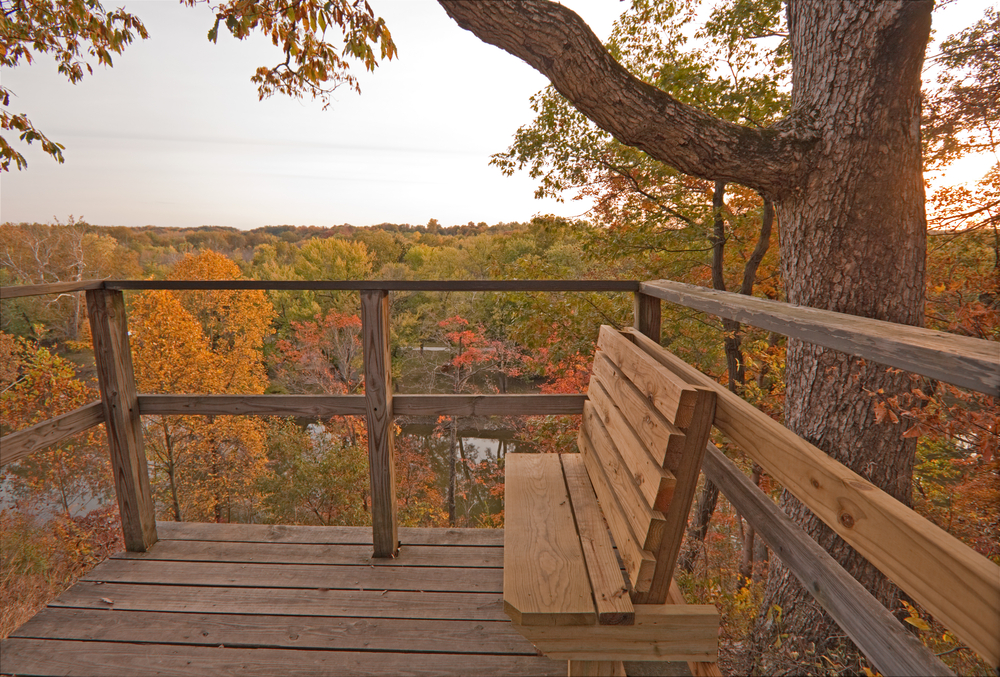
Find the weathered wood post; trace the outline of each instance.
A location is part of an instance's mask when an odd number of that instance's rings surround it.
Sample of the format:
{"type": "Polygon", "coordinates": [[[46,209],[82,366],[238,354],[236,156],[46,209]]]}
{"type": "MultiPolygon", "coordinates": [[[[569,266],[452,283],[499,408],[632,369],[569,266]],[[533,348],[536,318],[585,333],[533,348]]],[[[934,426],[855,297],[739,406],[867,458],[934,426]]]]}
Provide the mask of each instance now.
{"type": "Polygon", "coordinates": [[[398,551],[394,440],[392,429],[393,416],[388,314],[388,292],[384,290],[362,290],[361,297],[362,333],[370,479],[371,486],[374,557],[394,557],[398,551]]]}
{"type": "Polygon", "coordinates": [[[634,295],[633,304],[634,328],[654,341],[659,345],[661,338],[661,299],[636,291],[634,295]]]}
{"type": "Polygon", "coordinates": [[[111,457],[111,461],[126,550],[134,552],[144,552],[157,541],[154,507],[151,494],[143,436],[135,386],[123,294],[120,290],[99,289],[86,291],[86,300],[91,329],[104,418],[111,457]]]}

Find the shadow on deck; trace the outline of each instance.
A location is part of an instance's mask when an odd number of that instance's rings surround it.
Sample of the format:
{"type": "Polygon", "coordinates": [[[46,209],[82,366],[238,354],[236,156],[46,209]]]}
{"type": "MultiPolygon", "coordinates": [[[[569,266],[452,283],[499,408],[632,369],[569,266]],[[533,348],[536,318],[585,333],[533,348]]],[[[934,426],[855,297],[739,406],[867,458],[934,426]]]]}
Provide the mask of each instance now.
{"type": "Polygon", "coordinates": [[[397,559],[372,559],[371,528],[159,523],[160,540],[146,553],[120,553],[96,568],[2,642],[2,673],[22,675],[478,675],[566,675],[566,663],[538,656],[531,645],[512,629],[502,605],[503,530],[461,529],[400,529],[401,553],[397,559]]]}

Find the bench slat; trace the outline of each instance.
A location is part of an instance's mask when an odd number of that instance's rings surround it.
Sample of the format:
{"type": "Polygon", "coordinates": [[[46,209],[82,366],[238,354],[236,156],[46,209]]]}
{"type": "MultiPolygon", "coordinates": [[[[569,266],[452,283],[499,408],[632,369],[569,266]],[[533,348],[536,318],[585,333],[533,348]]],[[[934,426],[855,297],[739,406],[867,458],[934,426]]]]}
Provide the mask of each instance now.
{"type": "MultiPolygon", "coordinates": [[[[596,454],[596,458],[603,472],[602,476],[617,499],[616,508],[622,512],[642,548],[655,554],[661,543],[664,531],[664,514],[651,508],[646,501],[636,481],[628,467],[622,459],[618,449],[593,403],[587,402],[584,409],[584,423],[587,427],[596,454]]],[[[592,469],[588,467],[592,473],[591,477],[596,486],[592,469]]],[[[610,509],[605,508],[606,516],[610,509]]]]}
{"type": "Polygon", "coordinates": [[[621,457],[649,506],[658,511],[666,510],[672,499],[676,482],[673,474],[654,461],[641,440],[628,423],[624,414],[608,393],[602,380],[594,374],[591,379],[587,395],[605,426],[621,457]]]}
{"type": "MultiPolygon", "coordinates": [[[[656,570],[649,590],[633,599],[636,603],[661,604],[666,600],[676,561],[686,527],[691,504],[696,490],[702,461],[714,418],[716,396],[714,391],[703,387],[690,385],[695,395],[695,409],[696,415],[685,429],[685,448],[677,467],[671,468],[676,478],[674,501],[665,514],[664,536],[658,548],[653,551],[657,562],[656,570]]],[[[678,379],[683,372],[676,369],[680,359],[659,347],[649,346],[650,351],[657,350],[657,354],[648,356],[674,372],[678,379]]],[[[636,346],[636,350],[647,350],[636,346]]],[[[630,341],[630,337],[622,340],[630,341]]]]}
{"type": "Polygon", "coordinates": [[[636,434],[643,442],[655,461],[664,468],[676,467],[684,448],[684,433],[668,421],[662,415],[610,360],[603,350],[595,355],[593,374],[599,377],[607,392],[618,405],[636,434]]]}
{"type": "Polygon", "coordinates": [[[628,522],[616,504],[616,497],[603,476],[603,472],[593,441],[582,427],[578,439],[578,444],[583,457],[597,497],[601,505],[614,506],[602,510],[617,546],[619,555],[622,559],[633,590],[642,591],[649,589],[655,568],[655,557],[648,551],[643,549],[641,543],[632,532],[628,522]]]}
{"type": "Polygon", "coordinates": [[[695,391],[687,382],[661,365],[612,327],[601,325],[597,347],[606,352],[611,360],[625,375],[664,416],[669,421],[679,428],[684,429],[689,425],[694,414],[696,396],[695,391]]]}
{"type": "Polygon", "coordinates": [[[635,618],[635,612],[617,559],[581,454],[560,454],[567,487],[570,497],[598,616],[598,623],[604,625],[633,625],[635,618]]]}
{"type": "Polygon", "coordinates": [[[507,613],[515,622],[525,626],[544,625],[583,625],[596,623],[596,615],[590,586],[559,457],[553,454],[512,454],[506,456],[505,471],[506,478],[504,546],[504,606],[507,613]]]}

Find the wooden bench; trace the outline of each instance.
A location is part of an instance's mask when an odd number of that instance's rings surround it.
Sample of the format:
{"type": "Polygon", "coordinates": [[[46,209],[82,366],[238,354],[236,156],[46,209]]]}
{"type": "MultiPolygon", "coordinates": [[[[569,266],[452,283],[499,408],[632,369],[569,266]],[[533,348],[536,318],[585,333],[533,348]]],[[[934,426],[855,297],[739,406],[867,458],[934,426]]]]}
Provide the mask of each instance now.
{"type": "Polygon", "coordinates": [[[715,393],[691,384],[672,365],[680,360],[664,350],[655,356],[635,343],[630,333],[603,326],[601,330],[578,442],[579,454],[509,454],[506,458],[504,570],[504,606],[516,629],[549,658],[569,660],[569,675],[624,675],[623,661],[685,661],[711,664],[717,657],[719,619],[714,605],[684,605],[672,577],[714,415],[715,393]]]}

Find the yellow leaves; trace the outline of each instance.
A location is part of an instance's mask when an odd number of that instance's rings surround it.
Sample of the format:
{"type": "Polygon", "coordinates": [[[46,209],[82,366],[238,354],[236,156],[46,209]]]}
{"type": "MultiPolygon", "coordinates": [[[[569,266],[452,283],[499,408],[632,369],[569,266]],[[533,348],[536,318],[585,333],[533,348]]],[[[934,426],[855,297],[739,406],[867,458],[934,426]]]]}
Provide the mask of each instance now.
{"type": "Polygon", "coordinates": [[[902,601],[902,602],[908,613],[907,617],[903,619],[906,623],[923,631],[930,631],[931,627],[925,620],[921,618],[919,613],[915,607],[906,601],[902,601]]]}

